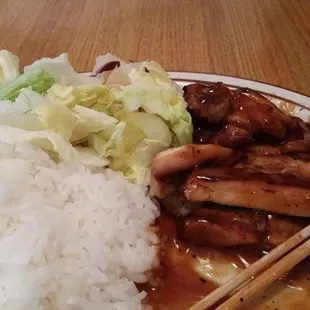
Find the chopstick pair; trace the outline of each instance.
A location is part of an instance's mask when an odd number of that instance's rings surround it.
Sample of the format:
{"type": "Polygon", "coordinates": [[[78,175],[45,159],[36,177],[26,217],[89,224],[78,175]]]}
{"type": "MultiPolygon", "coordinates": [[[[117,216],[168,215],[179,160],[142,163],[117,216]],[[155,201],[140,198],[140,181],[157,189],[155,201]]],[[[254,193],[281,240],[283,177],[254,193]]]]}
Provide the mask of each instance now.
{"type": "Polygon", "coordinates": [[[188,309],[191,310],[205,310],[217,303],[234,290],[239,287],[247,281],[251,281],[253,277],[262,271],[265,270],[252,281],[222,304],[215,310],[234,310],[239,308],[245,302],[249,299],[265,289],[269,285],[274,282],[285,273],[291,269],[310,254],[310,239],[306,240],[310,237],[310,224],[308,226],[274,249],[267,255],[258,260],[239,274],[217,289],[197,303],[188,309]],[[280,258],[280,260],[270,267],[270,265],[279,259],[280,258]],[[266,270],[265,269],[271,267],[266,270]]]}

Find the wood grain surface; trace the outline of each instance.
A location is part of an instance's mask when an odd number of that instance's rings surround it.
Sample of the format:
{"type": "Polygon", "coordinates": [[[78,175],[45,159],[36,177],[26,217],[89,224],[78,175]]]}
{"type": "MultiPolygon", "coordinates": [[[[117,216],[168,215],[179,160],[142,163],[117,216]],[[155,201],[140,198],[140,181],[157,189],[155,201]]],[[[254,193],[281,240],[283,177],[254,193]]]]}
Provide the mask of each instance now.
{"type": "Polygon", "coordinates": [[[22,67],[44,56],[53,57],[63,52],[68,52],[71,62],[78,71],[88,71],[92,69],[96,56],[108,52],[114,53],[126,60],[136,60],[153,59],[159,62],[168,70],[178,70],[217,73],[249,78],[267,82],[298,91],[310,95],[310,0],[0,0],[0,49],[7,49],[20,56],[22,67]]]}

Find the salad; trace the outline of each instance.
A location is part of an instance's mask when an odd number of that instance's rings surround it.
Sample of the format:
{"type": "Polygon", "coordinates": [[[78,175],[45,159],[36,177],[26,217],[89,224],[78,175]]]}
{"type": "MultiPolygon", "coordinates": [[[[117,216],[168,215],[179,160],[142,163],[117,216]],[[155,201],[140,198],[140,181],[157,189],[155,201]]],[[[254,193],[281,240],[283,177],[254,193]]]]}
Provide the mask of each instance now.
{"type": "Polygon", "coordinates": [[[143,184],[149,184],[151,163],[154,156],[163,150],[192,142],[192,121],[185,102],[182,91],[169,77],[165,70],[156,61],[148,61],[127,63],[110,54],[98,57],[92,76],[77,73],[69,63],[67,53],[53,59],[43,58],[24,68],[23,73],[19,72],[19,58],[4,49],[0,53],[0,126],[2,142],[19,141],[29,141],[47,151],[52,157],[54,153],[67,163],[73,160],[94,167],[107,167],[120,172],[129,180],[143,184]]]}

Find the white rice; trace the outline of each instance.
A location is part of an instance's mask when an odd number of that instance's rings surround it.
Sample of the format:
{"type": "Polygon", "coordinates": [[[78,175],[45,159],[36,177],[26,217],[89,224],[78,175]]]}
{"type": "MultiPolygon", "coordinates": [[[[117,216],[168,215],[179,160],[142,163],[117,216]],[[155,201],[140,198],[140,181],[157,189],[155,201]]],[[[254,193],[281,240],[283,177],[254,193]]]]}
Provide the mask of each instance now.
{"type": "Polygon", "coordinates": [[[107,170],[103,173],[92,174],[86,167],[73,167],[51,161],[47,154],[26,143],[11,145],[0,143],[0,310],[48,310],[52,309],[63,310],[113,310],[131,310],[142,309],[141,300],[145,297],[145,293],[139,293],[134,283],[147,281],[144,272],[156,265],[157,237],[147,228],[158,215],[157,208],[146,195],[146,188],[126,182],[117,172],[107,170]]]}

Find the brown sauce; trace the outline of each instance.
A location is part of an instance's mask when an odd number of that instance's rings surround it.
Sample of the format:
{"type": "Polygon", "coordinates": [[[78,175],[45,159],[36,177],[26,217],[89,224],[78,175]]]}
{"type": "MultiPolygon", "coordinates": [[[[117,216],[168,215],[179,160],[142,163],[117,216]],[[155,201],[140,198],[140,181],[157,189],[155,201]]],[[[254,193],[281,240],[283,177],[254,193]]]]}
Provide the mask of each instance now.
{"type": "MultiPolygon", "coordinates": [[[[224,276],[227,269],[232,270],[240,271],[267,253],[257,249],[244,247],[227,249],[217,249],[205,247],[197,247],[188,245],[178,240],[176,233],[175,218],[163,212],[156,222],[160,239],[160,251],[159,253],[160,265],[152,274],[148,283],[136,285],[140,291],[144,290],[148,294],[144,302],[149,305],[155,310],[186,310],[195,303],[207,295],[220,285],[213,282],[219,273],[224,276]],[[210,278],[207,271],[204,276],[195,269],[196,263],[204,261],[211,265],[214,263],[216,268],[210,272],[210,278]],[[224,268],[222,272],[220,268],[224,268]]],[[[296,268],[287,276],[278,281],[255,299],[245,304],[242,310],[250,309],[255,310],[310,310],[310,306],[306,302],[310,297],[310,263],[306,261],[296,268]],[[286,298],[290,298],[289,303],[286,298]]]]}
{"type": "Polygon", "coordinates": [[[193,256],[191,249],[177,239],[176,234],[176,228],[173,217],[163,213],[156,221],[156,226],[159,228],[158,233],[160,240],[160,248],[159,255],[160,265],[153,273],[151,279],[148,283],[137,285],[140,290],[145,290],[148,294],[145,303],[150,304],[154,310],[186,309],[196,301],[200,300],[204,296],[216,288],[214,284],[201,280],[200,277],[192,267],[192,262],[193,256]]]}

